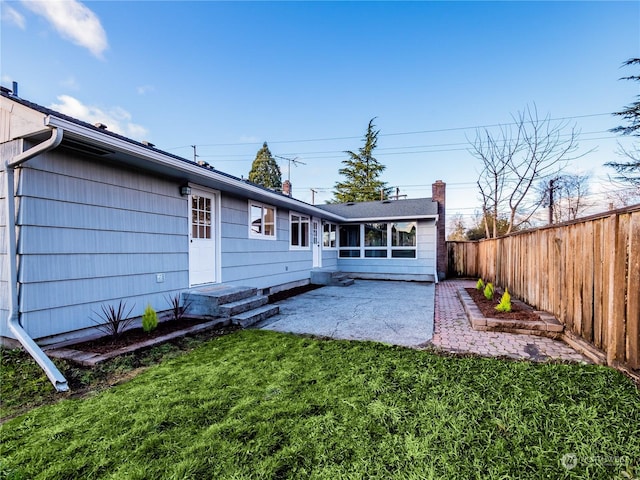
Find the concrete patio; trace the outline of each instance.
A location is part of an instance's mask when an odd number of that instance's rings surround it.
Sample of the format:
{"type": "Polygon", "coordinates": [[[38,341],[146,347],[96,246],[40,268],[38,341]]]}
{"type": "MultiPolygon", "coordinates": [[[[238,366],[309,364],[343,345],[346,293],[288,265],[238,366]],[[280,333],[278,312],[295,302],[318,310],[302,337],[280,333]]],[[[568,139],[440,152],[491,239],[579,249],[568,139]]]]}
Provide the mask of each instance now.
{"type": "Polygon", "coordinates": [[[432,339],[434,328],[434,309],[435,287],[433,283],[358,280],[349,287],[330,286],[324,287],[278,302],[281,312],[256,326],[263,329],[339,339],[358,340],[370,340],[410,347],[423,345],[432,339]]]}
{"type": "Polygon", "coordinates": [[[433,346],[442,351],[454,353],[468,353],[486,356],[538,361],[557,360],[591,363],[588,359],[561,341],[534,335],[499,332],[487,332],[473,330],[456,293],[459,288],[476,285],[472,280],[448,280],[438,284],[390,281],[357,280],[354,285],[347,287],[324,287],[278,302],[281,313],[259,324],[257,328],[340,339],[357,340],[369,340],[415,348],[433,346]]]}

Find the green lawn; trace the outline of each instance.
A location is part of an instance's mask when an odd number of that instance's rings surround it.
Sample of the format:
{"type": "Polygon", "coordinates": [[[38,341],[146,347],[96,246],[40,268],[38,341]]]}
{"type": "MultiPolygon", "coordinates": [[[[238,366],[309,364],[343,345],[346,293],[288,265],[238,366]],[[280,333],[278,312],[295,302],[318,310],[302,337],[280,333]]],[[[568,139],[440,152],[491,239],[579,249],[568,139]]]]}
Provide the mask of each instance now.
{"type": "Polygon", "coordinates": [[[37,408],[2,425],[0,478],[70,479],[75,478],[147,479],[264,478],[400,478],[404,479],[543,478],[640,478],[640,394],[629,380],[609,368],[587,365],[537,364],[479,358],[457,358],[373,343],[317,340],[272,332],[248,330],[213,339],[188,353],[167,360],[142,372],[130,381],[83,399],[71,399],[37,408]],[[569,470],[562,465],[562,456],[575,453],[577,465],[569,470]]]}

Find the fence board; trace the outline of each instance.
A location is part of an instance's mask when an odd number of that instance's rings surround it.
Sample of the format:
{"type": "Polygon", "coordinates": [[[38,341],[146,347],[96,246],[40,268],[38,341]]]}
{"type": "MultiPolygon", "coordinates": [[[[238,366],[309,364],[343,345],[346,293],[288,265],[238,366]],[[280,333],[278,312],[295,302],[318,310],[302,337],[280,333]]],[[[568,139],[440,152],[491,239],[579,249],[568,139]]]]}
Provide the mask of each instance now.
{"type": "Polygon", "coordinates": [[[603,254],[603,235],[602,220],[598,220],[594,222],[594,252],[593,263],[594,267],[593,282],[593,338],[593,343],[597,348],[602,349],[603,345],[603,329],[602,325],[603,313],[603,254]]]}
{"type": "Polygon", "coordinates": [[[640,257],[640,214],[635,214],[630,220],[629,227],[628,258],[627,307],[626,311],[627,329],[627,344],[626,348],[627,352],[626,361],[632,368],[636,369],[640,368],[640,257]]]}

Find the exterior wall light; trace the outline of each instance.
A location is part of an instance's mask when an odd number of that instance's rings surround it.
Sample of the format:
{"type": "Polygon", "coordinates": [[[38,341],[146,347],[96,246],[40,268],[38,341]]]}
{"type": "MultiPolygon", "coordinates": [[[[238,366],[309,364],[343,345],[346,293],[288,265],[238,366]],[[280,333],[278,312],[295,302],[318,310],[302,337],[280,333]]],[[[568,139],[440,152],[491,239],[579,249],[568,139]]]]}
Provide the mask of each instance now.
{"type": "Polygon", "coordinates": [[[180,192],[182,196],[187,196],[191,194],[191,187],[187,185],[185,185],[180,187],[180,192]]]}

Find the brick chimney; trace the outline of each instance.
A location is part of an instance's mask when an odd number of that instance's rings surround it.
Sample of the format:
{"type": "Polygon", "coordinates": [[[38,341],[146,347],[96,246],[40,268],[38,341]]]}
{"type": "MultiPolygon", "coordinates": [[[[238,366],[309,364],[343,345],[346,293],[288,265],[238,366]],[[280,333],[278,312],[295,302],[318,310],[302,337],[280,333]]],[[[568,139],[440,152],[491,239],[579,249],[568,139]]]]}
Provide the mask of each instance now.
{"type": "Polygon", "coordinates": [[[437,275],[440,280],[444,279],[446,275],[447,265],[447,257],[445,229],[446,225],[445,210],[446,184],[440,180],[438,180],[432,184],[432,200],[438,203],[437,212],[439,217],[437,223],[437,239],[436,252],[437,250],[436,267],[437,275]]]}
{"type": "Polygon", "coordinates": [[[288,196],[291,197],[292,193],[292,185],[290,181],[289,180],[285,180],[282,185],[282,192],[283,194],[288,196]]]}

